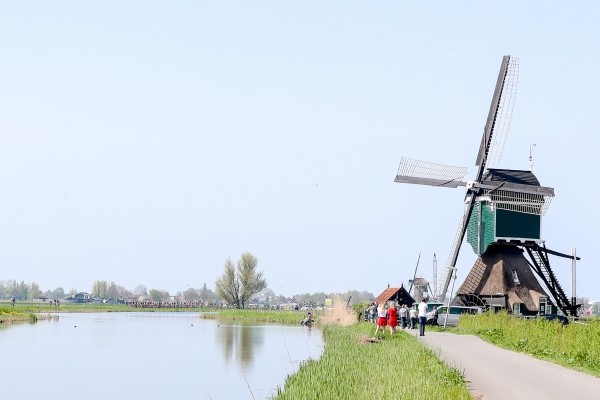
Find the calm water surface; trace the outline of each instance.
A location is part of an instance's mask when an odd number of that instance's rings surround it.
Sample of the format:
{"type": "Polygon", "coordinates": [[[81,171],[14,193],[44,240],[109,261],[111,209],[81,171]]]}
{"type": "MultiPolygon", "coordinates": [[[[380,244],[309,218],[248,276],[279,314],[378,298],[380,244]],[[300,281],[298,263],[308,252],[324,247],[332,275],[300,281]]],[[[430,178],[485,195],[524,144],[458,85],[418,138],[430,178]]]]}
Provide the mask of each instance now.
{"type": "Polygon", "coordinates": [[[260,324],[223,323],[218,321],[201,319],[198,313],[96,313],[92,314],[60,314],[58,320],[16,325],[0,329],[0,375],[2,382],[0,392],[3,399],[103,399],[266,399],[275,394],[278,386],[283,387],[286,376],[296,371],[303,360],[320,358],[323,347],[321,331],[314,328],[260,324]]]}

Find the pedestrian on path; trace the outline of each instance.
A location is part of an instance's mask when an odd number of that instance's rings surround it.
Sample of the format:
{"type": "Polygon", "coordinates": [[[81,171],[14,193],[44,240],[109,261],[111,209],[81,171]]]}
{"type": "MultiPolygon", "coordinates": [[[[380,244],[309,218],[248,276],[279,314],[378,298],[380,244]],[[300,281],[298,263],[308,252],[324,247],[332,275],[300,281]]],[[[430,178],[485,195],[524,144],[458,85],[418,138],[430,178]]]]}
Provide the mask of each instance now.
{"type": "Polygon", "coordinates": [[[425,299],[422,299],[418,306],[419,326],[420,336],[424,336],[425,334],[425,327],[427,320],[426,313],[427,315],[427,305],[425,299]]]}
{"type": "Polygon", "coordinates": [[[408,315],[408,310],[406,306],[406,304],[403,304],[401,308],[399,309],[399,313],[401,325],[401,328],[404,329],[407,327],[408,315]]]}
{"type": "Polygon", "coordinates": [[[371,306],[369,308],[369,321],[373,323],[376,323],[377,321],[377,306],[375,302],[372,302],[371,306]]]}
{"type": "Polygon", "coordinates": [[[388,325],[390,329],[390,333],[391,335],[395,334],[397,325],[398,325],[397,314],[397,310],[395,306],[395,302],[391,301],[389,309],[388,307],[388,325]]]}
{"type": "Polygon", "coordinates": [[[385,332],[387,321],[387,310],[384,305],[384,303],[381,303],[378,307],[378,312],[377,325],[376,330],[372,339],[375,339],[377,334],[381,327],[382,334],[385,334],[385,332]]]}
{"type": "Polygon", "coordinates": [[[410,322],[410,329],[415,329],[417,322],[417,310],[412,306],[409,312],[410,322]]]}

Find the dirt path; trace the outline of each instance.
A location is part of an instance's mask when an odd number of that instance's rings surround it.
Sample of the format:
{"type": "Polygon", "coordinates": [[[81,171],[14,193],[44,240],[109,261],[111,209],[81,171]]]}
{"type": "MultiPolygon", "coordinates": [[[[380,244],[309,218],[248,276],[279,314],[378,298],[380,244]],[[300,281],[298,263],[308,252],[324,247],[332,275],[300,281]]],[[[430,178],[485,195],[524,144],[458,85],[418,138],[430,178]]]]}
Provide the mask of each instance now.
{"type": "Polygon", "coordinates": [[[563,400],[600,399],[600,379],[587,374],[571,370],[546,361],[540,360],[524,354],[502,349],[471,335],[459,335],[443,332],[427,332],[424,337],[416,336],[420,340],[450,366],[463,372],[476,399],[489,400],[517,400],[521,399],[548,400],[558,399],[563,400]]]}

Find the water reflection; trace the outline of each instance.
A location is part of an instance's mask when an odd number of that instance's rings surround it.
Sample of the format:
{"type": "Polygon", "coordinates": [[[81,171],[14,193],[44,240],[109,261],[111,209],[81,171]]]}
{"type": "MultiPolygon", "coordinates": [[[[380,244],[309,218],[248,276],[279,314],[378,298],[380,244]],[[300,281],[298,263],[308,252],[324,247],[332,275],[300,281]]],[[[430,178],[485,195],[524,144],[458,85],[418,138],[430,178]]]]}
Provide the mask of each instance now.
{"type": "Polygon", "coordinates": [[[18,324],[0,330],[2,349],[0,376],[11,385],[3,385],[1,398],[24,399],[47,398],[105,400],[107,396],[115,398],[156,398],[265,399],[273,395],[284,383],[286,376],[296,371],[302,360],[319,357],[322,350],[321,331],[297,326],[289,326],[229,323],[220,325],[218,321],[201,319],[197,313],[99,313],[95,314],[61,314],[59,321],[40,321],[35,324],[18,324]],[[32,365],[43,365],[49,368],[32,368],[32,365]],[[27,388],[27,396],[23,397],[23,388],[27,388]],[[97,387],[103,390],[89,390],[97,387]]]}
{"type": "Polygon", "coordinates": [[[243,367],[251,367],[254,359],[254,355],[264,343],[265,330],[260,326],[244,324],[238,325],[221,325],[216,331],[216,342],[222,346],[224,358],[227,362],[233,358],[238,359],[243,367]]]}

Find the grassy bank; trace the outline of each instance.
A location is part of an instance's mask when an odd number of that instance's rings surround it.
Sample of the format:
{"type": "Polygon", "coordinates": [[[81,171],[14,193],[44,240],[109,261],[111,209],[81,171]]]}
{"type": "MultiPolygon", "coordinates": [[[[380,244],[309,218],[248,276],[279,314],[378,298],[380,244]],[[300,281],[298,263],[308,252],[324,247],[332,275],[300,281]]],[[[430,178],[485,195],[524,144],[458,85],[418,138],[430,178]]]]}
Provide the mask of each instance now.
{"type": "MultiPolygon", "coordinates": [[[[211,310],[219,312],[202,314],[201,317],[207,319],[214,319],[235,321],[264,322],[272,323],[295,324],[299,324],[302,320],[304,318],[305,312],[301,311],[268,310],[232,309],[211,310]]],[[[318,322],[320,314],[314,313],[314,317],[318,322]]]]}
{"type": "Polygon", "coordinates": [[[530,354],[541,359],[545,359],[570,368],[580,370],[600,377],[600,320],[590,320],[583,323],[574,323],[564,326],[558,322],[543,319],[527,320],[509,315],[505,313],[485,313],[480,315],[461,317],[460,325],[456,328],[455,333],[474,334],[489,342],[508,349],[530,354]]]}
{"type": "Polygon", "coordinates": [[[38,321],[36,314],[25,312],[20,311],[22,310],[16,310],[15,307],[9,306],[5,306],[1,305],[0,308],[0,323],[21,322],[25,321],[32,322],[38,321]]]}
{"type": "Polygon", "coordinates": [[[380,343],[369,343],[364,340],[372,335],[373,325],[366,323],[358,323],[351,326],[345,327],[330,325],[323,327],[325,344],[325,351],[319,360],[311,360],[303,364],[297,373],[288,377],[283,388],[275,398],[279,400],[298,399],[409,399],[417,400],[446,399],[472,399],[461,373],[444,365],[437,356],[418,342],[416,338],[402,331],[393,337],[387,336],[380,343]]]}

